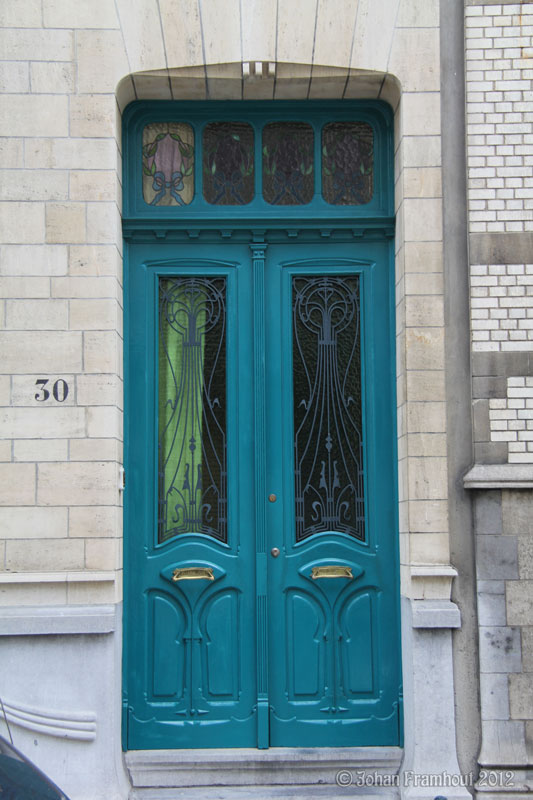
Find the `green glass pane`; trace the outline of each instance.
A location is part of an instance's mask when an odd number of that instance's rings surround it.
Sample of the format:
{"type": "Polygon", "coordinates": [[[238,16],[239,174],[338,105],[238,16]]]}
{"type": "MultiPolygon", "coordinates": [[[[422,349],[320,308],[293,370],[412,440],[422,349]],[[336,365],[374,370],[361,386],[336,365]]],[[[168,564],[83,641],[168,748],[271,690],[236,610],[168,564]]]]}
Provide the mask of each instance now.
{"type": "Polygon", "coordinates": [[[243,205],[251,202],[254,195],[254,129],[248,124],[237,122],[214,122],[206,125],[203,135],[203,194],[208,203],[220,205],[243,205]]]}
{"type": "Polygon", "coordinates": [[[143,196],[146,203],[156,206],[178,206],[190,204],[194,196],[194,134],[191,126],[185,123],[170,122],[168,123],[155,123],[145,126],[143,133],[142,168],[143,172],[143,196]]]}
{"type": "Polygon", "coordinates": [[[373,131],[371,126],[362,122],[333,122],[324,126],[322,137],[322,193],[327,203],[338,205],[359,205],[368,203],[373,197],[373,131]]]}
{"type": "Polygon", "coordinates": [[[226,278],[177,277],[159,280],[159,400],[159,541],[163,542],[175,535],[193,532],[203,533],[227,542],[226,451],[226,355],[225,312],[226,278]]]}
{"type": "Polygon", "coordinates": [[[265,125],[263,130],[262,145],[262,169],[263,197],[270,205],[301,205],[311,202],[314,192],[314,135],[312,127],[308,124],[296,122],[278,122],[265,125]]]}

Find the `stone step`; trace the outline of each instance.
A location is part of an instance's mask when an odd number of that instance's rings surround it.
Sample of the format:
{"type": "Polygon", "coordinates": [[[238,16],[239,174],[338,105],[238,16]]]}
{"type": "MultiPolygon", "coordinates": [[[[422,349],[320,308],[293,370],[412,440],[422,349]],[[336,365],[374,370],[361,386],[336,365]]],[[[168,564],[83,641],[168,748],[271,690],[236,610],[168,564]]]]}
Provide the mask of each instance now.
{"type": "Polygon", "coordinates": [[[132,784],[131,800],[231,800],[266,800],[272,798],[286,798],[290,800],[303,800],[309,798],[365,797],[383,800],[398,800],[398,774],[403,750],[393,747],[370,747],[366,748],[272,748],[268,750],[244,749],[170,750],[130,751],[125,754],[125,761],[132,784]]]}

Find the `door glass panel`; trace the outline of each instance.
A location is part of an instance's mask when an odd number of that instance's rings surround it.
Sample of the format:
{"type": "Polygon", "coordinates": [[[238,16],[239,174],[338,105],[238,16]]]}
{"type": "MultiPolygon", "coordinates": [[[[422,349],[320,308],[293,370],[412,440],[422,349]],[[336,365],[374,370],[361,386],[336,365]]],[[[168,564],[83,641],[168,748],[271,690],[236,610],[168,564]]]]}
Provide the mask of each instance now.
{"type": "Polygon", "coordinates": [[[159,486],[158,541],[163,542],[176,535],[193,532],[203,533],[227,542],[226,449],[226,277],[175,277],[159,280],[159,376],[158,399],[159,425],[159,486]]]}
{"type": "Polygon", "coordinates": [[[252,201],[254,194],[254,132],[250,124],[237,122],[213,122],[205,126],[203,137],[203,192],[205,200],[210,204],[227,205],[243,205],[252,201]]]}
{"type": "Polygon", "coordinates": [[[143,133],[142,164],[143,172],[143,196],[146,203],[156,206],[189,205],[194,197],[194,134],[192,128],[189,124],[177,122],[155,123],[145,126],[143,133]]]}
{"type": "Polygon", "coordinates": [[[294,276],[292,281],[293,333],[293,392],[296,541],[324,531],[344,532],[361,540],[365,539],[361,382],[359,276],[294,276]]]}
{"type": "Polygon", "coordinates": [[[373,130],[369,124],[362,122],[332,122],[324,126],[322,137],[322,189],[324,198],[328,203],[338,205],[355,205],[366,204],[372,199],[373,191],[373,130]]]}
{"type": "Polygon", "coordinates": [[[265,125],[262,140],[262,165],[263,197],[268,203],[278,205],[299,205],[311,202],[314,192],[314,135],[312,127],[308,124],[296,122],[277,122],[265,125]]]}

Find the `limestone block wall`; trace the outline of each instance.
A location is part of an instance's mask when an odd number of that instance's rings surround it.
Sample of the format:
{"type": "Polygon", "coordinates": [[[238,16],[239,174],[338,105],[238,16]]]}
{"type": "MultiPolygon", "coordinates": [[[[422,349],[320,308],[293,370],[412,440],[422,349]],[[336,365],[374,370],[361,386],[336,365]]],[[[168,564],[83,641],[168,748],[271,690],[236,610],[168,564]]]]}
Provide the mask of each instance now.
{"type": "Polygon", "coordinates": [[[121,552],[121,496],[119,490],[119,465],[122,461],[121,423],[122,391],[122,295],[119,126],[113,85],[89,83],[82,62],[88,39],[98,38],[100,29],[118,27],[114,5],[104,2],[76,4],[29,0],[19,4],[2,4],[0,11],[0,168],[0,308],[1,482],[0,513],[0,599],[1,605],[113,602],[120,598],[121,552]],[[80,30],[89,25],[90,35],[80,30]]]}
{"type": "MultiPolygon", "coordinates": [[[[533,188],[532,169],[533,117],[531,99],[533,24],[533,3],[526,2],[467,0],[465,11],[466,33],[467,147],[470,256],[470,297],[471,311],[475,468],[464,481],[475,490],[476,566],[478,598],[482,735],[479,763],[497,768],[513,767],[514,790],[526,791],[532,781],[520,767],[533,764],[532,731],[533,708],[528,699],[532,691],[532,604],[531,555],[533,544],[532,511],[533,415],[532,304],[533,188]]],[[[495,791],[506,792],[503,784],[495,791]]]]}
{"type": "MultiPolygon", "coordinates": [[[[382,98],[396,110],[398,357],[403,585],[409,594],[412,577],[410,563],[439,565],[449,563],[445,432],[440,115],[439,9],[437,0],[398,0],[327,3],[305,0],[281,2],[276,14],[272,3],[234,3],[221,14],[219,4],[210,0],[181,4],[178,24],[174,0],[139,0],[133,8],[129,0],[72,3],[67,0],[31,0],[0,9],[0,138],[3,170],[0,193],[0,268],[3,279],[0,334],[3,483],[0,590],[8,603],[106,602],[120,598],[121,539],[119,469],[122,459],[122,318],[120,114],[126,104],[133,99],[248,98],[382,98]],[[68,398],[39,395],[40,379],[47,393],[61,380],[68,385],[68,398]],[[20,529],[21,516],[36,522],[20,529]],[[21,573],[33,575],[21,584],[21,573]]],[[[416,596],[424,596],[430,577],[415,574],[416,596]]]]}
{"type": "MultiPolygon", "coordinates": [[[[479,760],[482,765],[518,768],[533,764],[533,602],[533,500],[531,493],[518,490],[493,490],[476,493],[476,548],[480,649],[480,680],[483,721],[483,742],[479,760]]],[[[529,785],[527,776],[518,770],[515,781],[516,787],[529,785]]]]}

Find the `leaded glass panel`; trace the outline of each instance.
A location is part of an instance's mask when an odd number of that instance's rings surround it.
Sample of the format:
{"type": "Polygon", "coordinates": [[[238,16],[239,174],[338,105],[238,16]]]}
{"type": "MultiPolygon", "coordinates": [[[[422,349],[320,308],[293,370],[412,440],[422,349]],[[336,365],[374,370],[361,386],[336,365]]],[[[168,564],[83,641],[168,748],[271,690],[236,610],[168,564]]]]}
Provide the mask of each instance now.
{"type": "Polygon", "coordinates": [[[314,133],[312,127],[308,124],[297,122],[275,122],[264,126],[262,141],[262,166],[263,198],[271,205],[299,205],[311,202],[314,192],[314,133]]]}
{"type": "Polygon", "coordinates": [[[362,427],[359,276],[337,276],[327,277],[295,276],[292,283],[293,321],[293,377],[296,541],[327,530],[343,532],[361,540],[365,539],[364,516],[364,483],[362,427]]]}
{"type": "Polygon", "coordinates": [[[338,205],[359,205],[368,203],[373,197],[373,130],[369,124],[362,122],[333,122],[324,126],[322,136],[322,193],[327,203],[338,205]]]}
{"type": "Polygon", "coordinates": [[[159,541],[163,542],[176,535],[194,532],[203,533],[227,542],[226,394],[226,278],[174,277],[160,280],[159,295],[159,541]]]}
{"type": "Polygon", "coordinates": [[[243,205],[251,202],[254,196],[254,133],[251,125],[238,122],[214,122],[206,125],[203,135],[203,194],[208,203],[220,205],[243,205]]]}
{"type": "Polygon", "coordinates": [[[146,126],[143,131],[142,165],[143,175],[143,196],[146,203],[156,206],[180,206],[190,204],[194,196],[194,135],[192,127],[188,123],[169,122],[167,123],[153,123],[146,126]]]}

